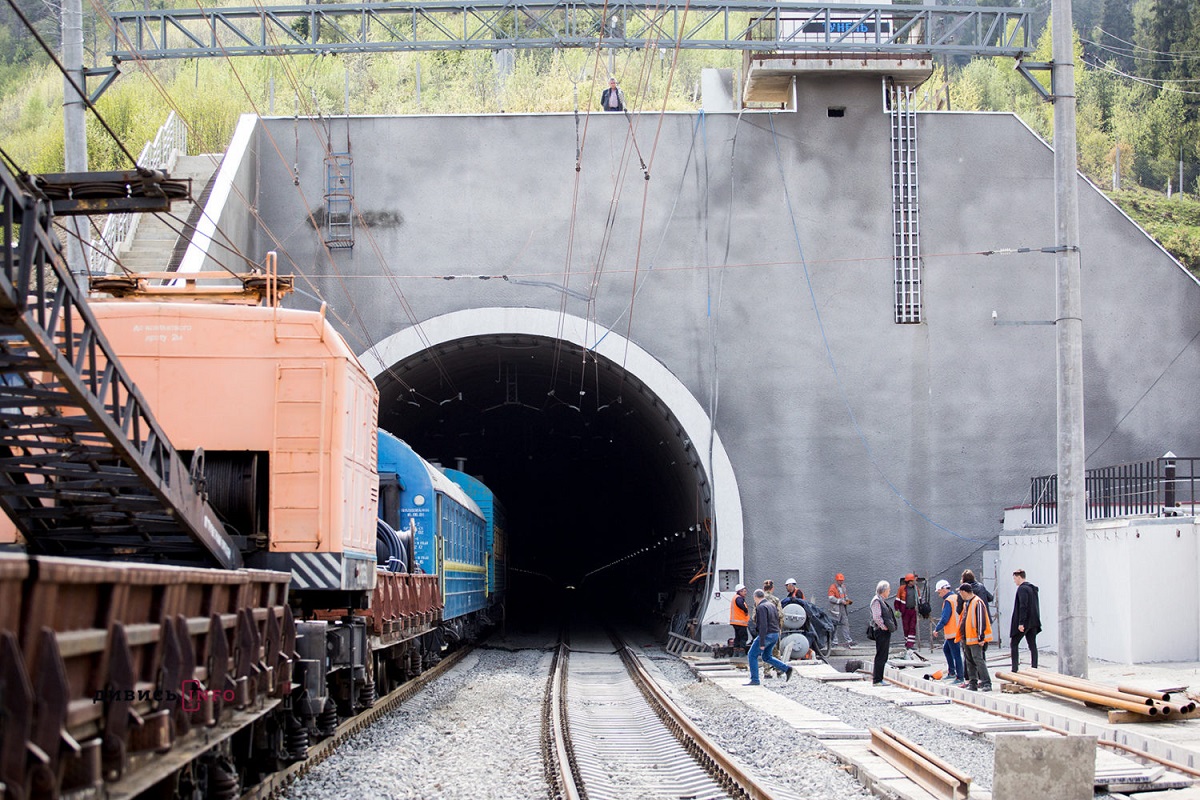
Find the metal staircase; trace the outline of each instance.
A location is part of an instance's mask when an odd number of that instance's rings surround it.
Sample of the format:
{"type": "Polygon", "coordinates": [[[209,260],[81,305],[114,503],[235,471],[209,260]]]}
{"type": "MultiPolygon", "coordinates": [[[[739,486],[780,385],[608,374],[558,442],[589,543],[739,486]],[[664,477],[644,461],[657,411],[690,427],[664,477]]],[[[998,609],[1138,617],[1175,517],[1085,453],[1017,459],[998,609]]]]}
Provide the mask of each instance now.
{"type": "Polygon", "coordinates": [[[895,322],[903,324],[920,323],[922,319],[922,290],[919,225],[916,112],[913,87],[887,81],[885,88],[891,125],[891,163],[893,199],[895,322]]]}
{"type": "Polygon", "coordinates": [[[51,228],[51,204],[26,190],[6,169],[0,172],[0,226],[3,230],[0,269],[0,506],[13,519],[34,553],[241,567],[239,543],[229,535],[202,495],[202,457],[193,458],[194,477],[176,453],[92,316],[81,289],[61,258],[60,246],[51,228]]]}

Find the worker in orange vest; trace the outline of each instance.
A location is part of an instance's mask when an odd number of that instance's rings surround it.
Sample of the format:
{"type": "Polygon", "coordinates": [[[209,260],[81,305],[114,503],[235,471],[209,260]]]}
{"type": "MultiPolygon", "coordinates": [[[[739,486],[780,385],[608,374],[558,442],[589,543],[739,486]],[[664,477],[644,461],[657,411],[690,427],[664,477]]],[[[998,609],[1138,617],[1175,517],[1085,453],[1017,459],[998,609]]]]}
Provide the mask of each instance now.
{"type": "Polygon", "coordinates": [[[991,691],[991,680],[986,663],[983,645],[992,639],[992,627],[987,607],[982,598],[975,595],[973,585],[964,582],[958,589],[958,593],[963,602],[963,610],[960,622],[959,640],[963,648],[966,682],[959,687],[986,692],[991,691]]]}
{"type": "Polygon", "coordinates": [[[856,645],[849,632],[848,607],[854,602],[849,597],[844,585],[845,577],[843,573],[838,573],[828,589],[827,597],[830,608],[830,615],[834,623],[834,633],[831,641],[835,638],[839,638],[845,647],[852,647],[856,645]]]}
{"type": "Polygon", "coordinates": [[[959,598],[952,591],[948,580],[939,580],[934,589],[943,602],[940,619],[933,625],[933,636],[935,640],[940,632],[944,637],[943,651],[947,661],[948,669],[945,680],[960,683],[965,681],[962,651],[957,639],[960,626],[960,619],[957,608],[959,598]]]}
{"type": "Polygon", "coordinates": [[[731,602],[730,613],[730,623],[734,629],[733,648],[747,648],[749,643],[748,630],[749,616],[750,614],[746,599],[746,587],[742,584],[738,584],[735,590],[735,594],[731,602]]]}

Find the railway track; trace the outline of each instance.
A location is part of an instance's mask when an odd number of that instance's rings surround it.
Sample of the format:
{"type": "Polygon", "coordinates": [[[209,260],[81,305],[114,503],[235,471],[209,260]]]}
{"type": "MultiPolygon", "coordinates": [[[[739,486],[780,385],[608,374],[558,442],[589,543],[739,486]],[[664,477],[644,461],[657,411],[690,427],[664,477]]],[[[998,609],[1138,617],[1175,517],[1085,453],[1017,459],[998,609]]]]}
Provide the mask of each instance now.
{"type": "Polygon", "coordinates": [[[472,651],[473,647],[468,645],[460,648],[447,655],[437,664],[379,699],[372,708],[340,724],[333,735],[309,747],[306,759],[268,776],[265,780],[243,792],[241,796],[242,800],[263,800],[280,797],[291,784],[331,756],[349,738],[373,723],[451,669],[472,651]]]}
{"type": "Polygon", "coordinates": [[[543,751],[553,796],[566,800],[658,796],[706,798],[771,798],[776,795],[746,772],[688,719],[649,675],[623,641],[593,633],[571,645],[561,644],[555,657],[545,697],[543,751]]]}

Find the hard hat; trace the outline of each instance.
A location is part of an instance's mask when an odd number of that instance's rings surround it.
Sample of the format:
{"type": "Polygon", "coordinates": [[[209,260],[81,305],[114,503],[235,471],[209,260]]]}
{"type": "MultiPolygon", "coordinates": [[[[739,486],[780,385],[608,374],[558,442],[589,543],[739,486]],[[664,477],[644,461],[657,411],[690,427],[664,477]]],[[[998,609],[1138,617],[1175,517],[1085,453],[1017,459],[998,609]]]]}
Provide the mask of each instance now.
{"type": "Polygon", "coordinates": [[[785,581],[785,585],[794,585],[796,584],[796,580],[794,578],[790,578],[785,581]]]}
{"type": "Polygon", "coordinates": [[[909,573],[905,575],[904,580],[906,581],[915,580],[917,576],[913,573],[909,573]]]}
{"type": "Polygon", "coordinates": [[[735,589],[735,592],[744,590],[746,588],[744,584],[738,584],[735,589]]]}
{"type": "Polygon", "coordinates": [[[950,590],[950,585],[948,581],[943,579],[944,580],[939,580],[935,587],[935,591],[939,591],[943,589],[950,590]]]}
{"type": "Polygon", "coordinates": [[[843,573],[839,573],[835,575],[835,580],[840,581],[844,581],[845,577],[843,573]]]}

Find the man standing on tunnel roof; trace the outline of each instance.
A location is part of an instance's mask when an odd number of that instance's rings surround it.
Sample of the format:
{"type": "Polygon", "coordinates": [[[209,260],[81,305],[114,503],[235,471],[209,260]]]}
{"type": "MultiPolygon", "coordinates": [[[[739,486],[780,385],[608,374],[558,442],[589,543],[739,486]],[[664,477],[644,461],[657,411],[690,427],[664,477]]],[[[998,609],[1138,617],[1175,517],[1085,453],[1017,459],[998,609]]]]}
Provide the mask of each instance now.
{"type": "Polygon", "coordinates": [[[855,643],[849,632],[848,606],[852,604],[853,600],[849,598],[844,585],[845,577],[843,573],[837,573],[828,590],[828,602],[830,606],[830,615],[834,622],[834,638],[840,640],[844,647],[854,647],[855,643]]]}
{"type": "Polygon", "coordinates": [[[604,90],[601,95],[601,105],[604,111],[613,111],[620,112],[625,110],[625,99],[623,94],[618,87],[615,77],[610,77],[607,89],[604,90]]]}

